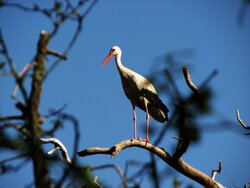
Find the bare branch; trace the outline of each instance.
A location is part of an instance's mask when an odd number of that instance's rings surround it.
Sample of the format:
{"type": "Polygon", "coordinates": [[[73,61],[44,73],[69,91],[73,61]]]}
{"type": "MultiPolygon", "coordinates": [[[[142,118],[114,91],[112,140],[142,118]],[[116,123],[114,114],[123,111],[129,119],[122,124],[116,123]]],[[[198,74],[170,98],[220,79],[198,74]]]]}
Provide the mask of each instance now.
{"type": "Polygon", "coordinates": [[[32,63],[30,63],[26,64],[22,70],[19,74],[19,76],[22,80],[24,76],[27,72],[29,70],[34,66],[34,65],[33,61],[32,63]]]}
{"type": "Polygon", "coordinates": [[[5,159],[0,161],[0,165],[10,161],[17,160],[24,157],[28,156],[27,152],[26,154],[22,154],[12,157],[5,159]]]}
{"type": "Polygon", "coordinates": [[[19,86],[23,97],[26,103],[28,99],[28,97],[26,91],[18,74],[14,63],[8,51],[7,46],[5,43],[4,38],[2,34],[1,29],[0,30],[0,44],[2,48],[1,50],[7,61],[7,62],[9,65],[11,72],[14,77],[16,82],[19,86]]]}
{"type": "Polygon", "coordinates": [[[208,75],[208,76],[203,82],[200,86],[201,87],[199,87],[201,91],[205,89],[211,80],[218,74],[218,70],[214,69],[216,70],[211,71],[213,72],[209,74],[211,75],[208,75]]]}
{"type": "Polygon", "coordinates": [[[64,104],[62,107],[56,110],[52,109],[49,110],[49,114],[44,115],[45,118],[48,118],[52,116],[59,115],[60,115],[67,106],[67,104],[64,104]]]}
{"type": "Polygon", "coordinates": [[[112,156],[113,157],[119,153],[119,152],[128,147],[140,147],[161,155],[165,157],[165,155],[167,155],[171,156],[167,153],[165,153],[164,149],[153,146],[152,144],[147,142],[136,140],[127,140],[123,141],[110,148],[98,148],[100,147],[89,148],[79,152],[77,154],[82,157],[90,155],[101,154],[108,154],[112,156]]]}
{"type": "Polygon", "coordinates": [[[212,178],[217,184],[219,188],[224,188],[224,186],[216,181],[215,178],[218,173],[221,173],[222,167],[222,163],[223,162],[219,161],[219,168],[216,170],[212,170],[211,176],[211,180],[212,178]]]}
{"type": "Polygon", "coordinates": [[[0,127],[1,128],[5,128],[10,127],[15,129],[21,133],[28,137],[30,136],[30,132],[23,126],[13,123],[9,122],[5,122],[3,126],[0,127]]]}
{"type": "Polygon", "coordinates": [[[217,173],[220,173],[222,169],[222,164],[220,160],[219,162],[219,168],[216,170],[212,170],[211,178],[214,180],[215,180],[215,175],[216,177],[217,173]]]}
{"type": "MultiPolygon", "coordinates": [[[[68,45],[63,53],[64,56],[67,56],[68,53],[71,49],[77,40],[77,39],[80,34],[82,30],[83,21],[86,17],[91,11],[94,6],[97,2],[97,0],[93,0],[89,6],[86,10],[82,15],[77,15],[77,26],[73,35],[68,45]]],[[[61,61],[61,59],[58,59],[49,67],[45,75],[44,79],[46,79],[48,76],[56,67],[61,61]]],[[[83,5],[83,3],[79,3],[77,7],[73,8],[73,12],[74,12],[78,9],[83,5]]],[[[52,37],[57,31],[58,29],[59,28],[55,26],[53,33],[52,31],[52,37]]]]}
{"type": "Polygon", "coordinates": [[[200,89],[193,83],[190,75],[189,72],[188,68],[186,66],[181,69],[183,69],[183,73],[187,84],[191,90],[198,94],[200,93],[200,89]]]}
{"type": "Polygon", "coordinates": [[[158,147],[155,146],[150,143],[142,141],[136,140],[126,140],[117,144],[110,148],[98,148],[100,147],[89,148],[78,152],[78,155],[82,157],[91,155],[100,154],[107,154],[112,156],[113,157],[123,150],[130,147],[137,147],[142,148],[149,151],[153,153],[159,157],[166,163],[179,172],[197,182],[204,186],[206,186],[212,188],[219,188],[219,184],[210,178],[210,177],[198,170],[189,165],[180,158],[177,159],[173,157],[167,152],[162,148],[158,147]]]}
{"type": "Polygon", "coordinates": [[[52,51],[54,50],[47,49],[47,53],[48,55],[52,55],[64,60],[67,60],[67,57],[64,55],[58,52],[52,51]]]}
{"type": "Polygon", "coordinates": [[[238,109],[236,110],[237,118],[238,122],[242,125],[244,129],[250,130],[250,126],[246,125],[243,121],[240,116],[240,113],[238,109]]]}
{"type": "Polygon", "coordinates": [[[25,6],[21,4],[15,3],[11,3],[5,2],[4,5],[7,6],[20,9],[24,11],[32,12],[36,12],[41,11],[39,7],[38,6],[34,6],[34,8],[30,8],[25,6]]]}
{"type": "Polygon", "coordinates": [[[23,118],[23,116],[19,115],[13,115],[15,116],[10,116],[0,117],[0,123],[2,121],[15,120],[22,120],[23,118]]]}
{"type": "Polygon", "coordinates": [[[47,143],[54,144],[54,149],[50,150],[52,151],[47,152],[48,155],[50,155],[54,153],[58,150],[60,150],[63,158],[67,163],[72,163],[72,162],[69,156],[66,148],[62,142],[56,138],[54,137],[55,138],[50,138],[44,139],[46,138],[40,138],[41,142],[44,144],[49,144],[47,143]]]}
{"type": "MultiPolygon", "coordinates": [[[[15,173],[25,166],[27,163],[28,161],[29,163],[29,159],[28,157],[24,158],[21,162],[18,163],[20,164],[14,165],[13,164],[9,166],[8,164],[8,168],[4,168],[5,164],[3,164],[5,163],[1,164],[0,169],[1,174],[6,173],[6,172],[11,173],[9,172],[15,173]]],[[[22,158],[21,156],[20,159],[22,158]]],[[[18,159],[18,156],[17,157],[18,159]]]]}
{"type": "MultiPolygon", "coordinates": [[[[28,63],[28,65],[27,63],[19,74],[18,72],[18,75],[19,83],[22,83],[24,79],[26,73],[29,69],[33,67],[34,64],[32,63],[28,63]]],[[[11,95],[12,98],[15,99],[20,102],[17,97],[17,92],[19,88],[19,85],[21,85],[17,83],[15,86],[15,87],[11,95]]],[[[26,91],[24,89],[25,95],[27,97],[26,91]]]]}
{"type": "Polygon", "coordinates": [[[115,169],[115,170],[120,177],[122,181],[123,187],[126,188],[128,187],[126,180],[126,178],[124,174],[121,169],[117,166],[113,164],[107,164],[103,165],[94,167],[88,167],[88,169],[94,171],[94,170],[98,170],[107,168],[111,168],[115,169]]]}
{"type": "Polygon", "coordinates": [[[97,180],[98,182],[98,176],[95,176],[94,179],[93,183],[95,183],[95,185],[100,187],[101,188],[103,187],[99,184],[98,184],[97,180]]]}
{"type": "Polygon", "coordinates": [[[4,37],[3,37],[1,29],[0,30],[0,43],[2,47],[2,53],[5,55],[7,62],[9,65],[11,72],[14,76],[16,78],[18,77],[17,73],[16,68],[12,59],[9,53],[6,45],[4,39],[4,37]]]}
{"type": "Polygon", "coordinates": [[[51,181],[45,159],[43,151],[42,151],[40,139],[41,135],[41,130],[40,125],[42,120],[39,111],[40,102],[43,83],[44,74],[45,70],[47,50],[50,37],[49,33],[45,31],[41,31],[39,39],[37,45],[37,52],[35,56],[34,63],[32,81],[31,85],[31,89],[27,105],[27,117],[26,124],[27,122],[27,127],[31,134],[30,144],[29,144],[31,151],[31,156],[34,168],[35,180],[35,186],[39,188],[42,187],[51,187],[51,181]]]}
{"type": "Polygon", "coordinates": [[[176,136],[171,137],[179,141],[183,141],[183,139],[176,136]]]}

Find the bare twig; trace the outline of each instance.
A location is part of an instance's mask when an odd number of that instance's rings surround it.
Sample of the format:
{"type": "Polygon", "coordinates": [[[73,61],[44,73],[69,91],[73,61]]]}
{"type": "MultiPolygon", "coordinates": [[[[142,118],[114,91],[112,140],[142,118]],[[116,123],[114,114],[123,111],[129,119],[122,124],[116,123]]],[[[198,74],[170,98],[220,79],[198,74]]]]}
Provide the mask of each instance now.
{"type": "Polygon", "coordinates": [[[27,64],[26,64],[22,70],[19,74],[19,76],[22,80],[29,69],[30,70],[34,65],[34,63],[32,62],[27,64]]]}
{"type": "Polygon", "coordinates": [[[0,165],[10,161],[17,160],[24,157],[28,156],[27,152],[26,154],[22,154],[12,157],[5,159],[0,161],[0,165]]]}
{"type": "Polygon", "coordinates": [[[2,49],[1,49],[3,54],[5,55],[7,62],[9,65],[11,72],[14,76],[16,78],[18,78],[18,74],[17,73],[16,68],[12,59],[8,51],[6,44],[4,40],[4,37],[3,37],[1,29],[0,30],[0,42],[2,49]]]}
{"type": "MultiPolygon", "coordinates": [[[[29,70],[33,67],[34,64],[33,63],[29,63],[27,64],[26,64],[20,73],[18,73],[19,82],[22,83],[24,79],[26,74],[28,71],[29,70]]],[[[15,99],[20,102],[17,97],[17,92],[19,88],[19,84],[18,83],[16,84],[11,96],[14,100],[15,99]]]]}
{"type": "Polygon", "coordinates": [[[51,109],[49,110],[49,114],[44,115],[45,118],[48,118],[52,116],[59,115],[60,115],[67,106],[67,104],[64,104],[62,107],[56,110],[51,109]]]}
{"type": "Polygon", "coordinates": [[[47,53],[48,55],[52,55],[64,60],[67,60],[67,57],[66,56],[62,54],[49,49],[47,49],[47,53]]]}
{"type": "Polygon", "coordinates": [[[4,2],[4,5],[10,7],[17,8],[24,11],[31,12],[39,12],[43,14],[49,18],[51,18],[51,14],[49,13],[53,10],[49,9],[42,9],[38,6],[36,5],[35,4],[32,8],[24,6],[24,5],[16,3],[12,3],[4,2]]]}
{"type": "Polygon", "coordinates": [[[13,123],[9,122],[5,122],[3,126],[0,127],[1,128],[5,128],[10,127],[15,129],[21,133],[28,137],[30,137],[30,133],[27,129],[26,127],[13,123]]]}
{"type": "Polygon", "coordinates": [[[94,167],[88,167],[88,169],[94,171],[94,170],[98,170],[107,168],[111,168],[115,169],[115,170],[120,177],[122,182],[123,188],[127,188],[128,186],[126,180],[126,178],[122,170],[117,166],[113,164],[107,164],[103,165],[94,167]]]}
{"type": "Polygon", "coordinates": [[[160,158],[166,163],[181,173],[199,183],[204,186],[206,186],[212,188],[217,188],[219,187],[218,183],[211,179],[210,177],[189,165],[180,158],[177,159],[172,157],[171,155],[162,148],[157,147],[149,143],[137,140],[126,140],[117,144],[110,148],[98,148],[100,147],[89,148],[82,151],[78,152],[78,155],[82,157],[91,155],[100,154],[107,154],[112,156],[113,157],[123,150],[130,147],[138,147],[147,150],[156,155],[160,158]]]}
{"type": "MultiPolygon", "coordinates": [[[[87,9],[82,15],[78,15],[77,18],[77,26],[75,31],[68,45],[63,53],[64,56],[68,56],[67,55],[75,43],[82,30],[83,21],[90,12],[94,6],[97,2],[97,0],[93,0],[87,9]]],[[[48,76],[56,67],[61,61],[60,57],[59,59],[54,62],[48,69],[45,75],[44,79],[46,79],[48,76]]],[[[83,4],[84,3],[79,3],[78,6],[73,10],[75,11],[80,8],[83,4]]],[[[55,27],[54,31],[52,33],[53,36],[57,31],[57,28],[55,27]]]]}
{"type": "Polygon", "coordinates": [[[218,74],[218,70],[214,69],[216,70],[213,70],[203,82],[199,87],[201,92],[202,91],[207,87],[207,86],[210,81],[218,74]]]}
{"type": "Polygon", "coordinates": [[[188,68],[186,67],[187,66],[183,67],[183,72],[186,82],[190,89],[194,91],[195,93],[199,94],[200,93],[200,89],[193,83],[190,75],[189,72],[188,68]]]}
{"type": "Polygon", "coordinates": [[[220,173],[222,169],[222,164],[220,160],[219,163],[219,168],[216,170],[212,170],[211,178],[214,180],[215,180],[215,176],[219,173],[220,173]]]}
{"type": "Polygon", "coordinates": [[[223,162],[219,161],[219,168],[216,170],[212,170],[211,177],[213,180],[217,182],[218,187],[220,188],[224,188],[224,186],[216,181],[215,179],[216,175],[219,173],[221,173],[222,167],[222,163],[223,162]]]}
{"type": "Polygon", "coordinates": [[[237,118],[238,122],[242,125],[244,129],[250,130],[250,126],[246,125],[243,121],[240,116],[240,113],[238,109],[236,110],[237,118]]]}
{"type": "Polygon", "coordinates": [[[173,136],[173,138],[179,141],[183,141],[183,139],[176,136],[173,136]]]}
{"type": "Polygon", "coordinates": [[[93,184],[94,182],[95,186],[97,186],[101,188],[103,187],[99,184],[98,184],[97,180],[98,182],[98,176],[95,176],[94,179],[93,184]]]}
{"type": "Polygon", "coordinates": [[[44,139],[46,138],[40,138],[40,139],[43,144],[46,144],[51,143],[49,144],[54,144],[54,149],[50,150],[52,151],[47,152],[48,155],[50,155],[54,153],[58,150],[60,150],[63,158],[66,162],[70,163],[72,162],[69,156],[66,148],[62,142],[56,138],[50,138],[44,139]]]}
{"type": "Polygon", "coordinates": [[[4,164],[1,164],[0,169],[0,173],[2,174],[7,172],[10,173],[10,172],[15,173],[25,166],[27,163],[28,161],[29,163],[29,158],[27,157],[23,159],[19,164],[15,165],[11,165],[7,168],[4,168],[4,164]]]}
{"type": "Polygon", "coordinates": [[[0,123],[2,121],[15,120],[22,120],[23,118],[23,116],[19,115],[13,115],[15,116],[10,116],[0,117],[0,123]]]}
{"type": "Polygon", "coordinates": [[[28,99],[27,93],[18,74],[14,63],[8,51],[7,46],[5,43],[4,38],[2,34],[1,29],[0,30],[0,43],[2,50],[1,48],[2,53],[5,57],[7,61],[8,65],[9,63],[10,70],[15,79],[16,82],[19,86],[23,97],[26,103],[28,99]]]}

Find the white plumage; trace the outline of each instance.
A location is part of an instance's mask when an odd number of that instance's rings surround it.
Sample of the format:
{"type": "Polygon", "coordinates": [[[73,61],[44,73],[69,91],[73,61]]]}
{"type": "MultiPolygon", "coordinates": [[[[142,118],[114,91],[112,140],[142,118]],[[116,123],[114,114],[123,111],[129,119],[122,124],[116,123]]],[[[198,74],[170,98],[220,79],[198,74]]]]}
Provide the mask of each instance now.
{"type": "Polygon", "coordinates": [[[101,65],[102,68],[114,55],[115,57],[115,62],[121,78],[123,88],[126,95],[131,102],[133,108],[134,118],[134,138],[132,139],[137,139],[136,134],[136,118],[135,105],[146,112],[146,137],[144,141],[149,142],[148,134],[149,126],[149,114],[157,121],[162,122],[168,121],[168,109],[159,98],[156,90],[152,84],[146,78],[122,65],[121,60],[122,50],[117,46],[113,46],[108,55],[105,59],[101,65]]]}

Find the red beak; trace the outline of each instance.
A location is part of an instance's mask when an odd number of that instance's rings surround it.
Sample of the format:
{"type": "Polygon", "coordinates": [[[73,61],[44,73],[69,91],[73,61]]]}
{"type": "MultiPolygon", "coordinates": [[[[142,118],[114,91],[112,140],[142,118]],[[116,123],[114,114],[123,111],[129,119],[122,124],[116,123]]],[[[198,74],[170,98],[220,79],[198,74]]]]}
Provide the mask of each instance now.
{"type": "Polygon", "coordinates": [[[101,65],[102,68],[113,56],[112,52],[111,54],[110,52],[107,57],[105,59],[101,65]]]}

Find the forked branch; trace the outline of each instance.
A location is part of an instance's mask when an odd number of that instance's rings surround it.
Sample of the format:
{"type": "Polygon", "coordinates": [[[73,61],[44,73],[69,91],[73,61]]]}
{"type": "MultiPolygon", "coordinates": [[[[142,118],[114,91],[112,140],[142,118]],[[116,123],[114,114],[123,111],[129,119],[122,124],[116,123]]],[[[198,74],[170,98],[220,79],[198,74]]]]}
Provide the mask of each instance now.
{"type": "Polygon", "coordinates": [[[150,143],[142,141],[136,140],[125,140],[109,148],[105,148],[95,147],[86,149],[79,152],[78,153],[79,156],[83,157],[91,155],[101,154],[105,154],[110,155],[113,157],[123,150],[130,147],[136,147],[144,149],[149,151],[153,153],[163,160],[166,163],[170,166],[184,175],[199,183],[204,186],[212,188],[218,188],[220,187],[218,183],[211,178],[205,174],[189,165],[184,161],[183,162],[182,158],[177,159],[173,157],[166,151],[162,148],[155,146],[150,143]]]}
{"type": "Polygon", "coordinates": [[[69,156],[66,148],[62,142],[56,138],[54,137],[55,138],[50,138],[44,139],[46,138],[40,138],[40,140],[42,144],[46,144],[51,143],[49,144],[54,144],[54,149],[50,150],[52,151],[47,152],[48,155],[50,155],[54,153],[58,150],[60,150],[63,158],[67,163],[71,163],[72,162],[69,156]]]}

